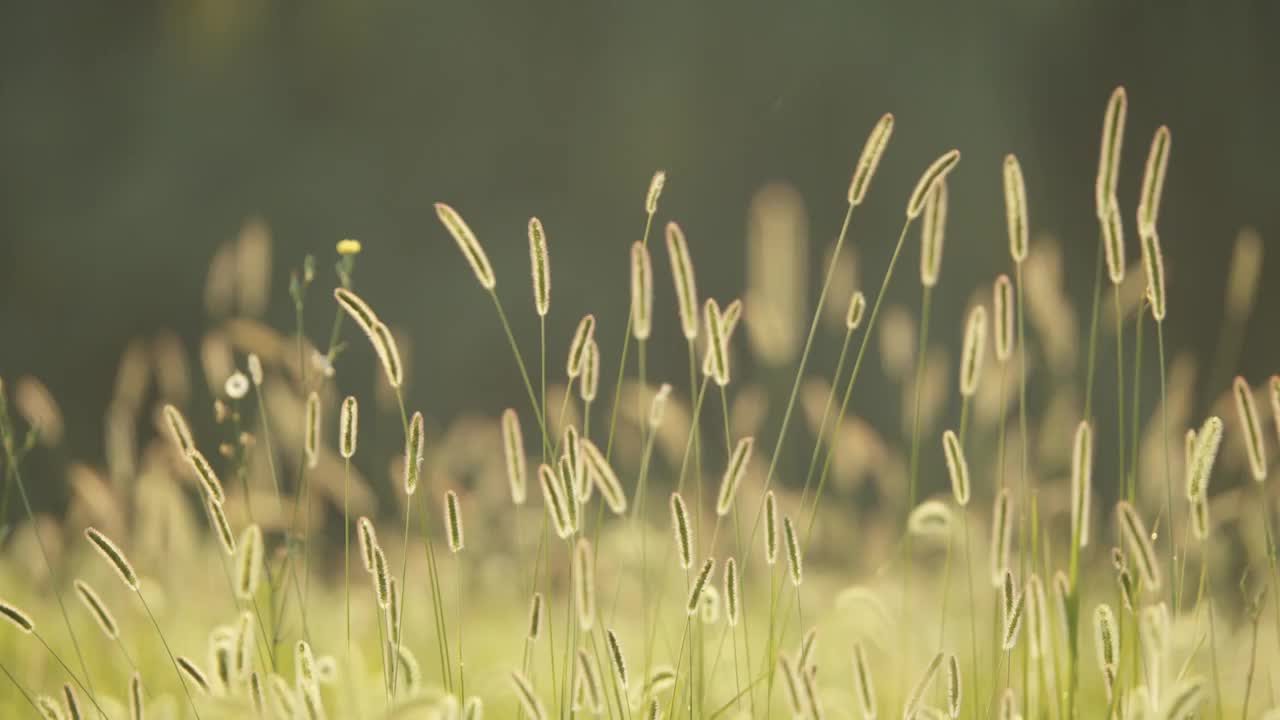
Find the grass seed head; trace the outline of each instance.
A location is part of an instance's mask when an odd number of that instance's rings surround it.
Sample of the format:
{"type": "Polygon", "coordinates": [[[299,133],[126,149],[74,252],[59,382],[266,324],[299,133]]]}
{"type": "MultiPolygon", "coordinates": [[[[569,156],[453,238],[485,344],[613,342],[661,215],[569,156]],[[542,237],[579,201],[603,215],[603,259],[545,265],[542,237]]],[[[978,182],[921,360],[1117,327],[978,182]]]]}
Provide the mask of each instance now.
{"type": "Polygon", "coordinates": [[[874,682],[870,664],[867,658],[864,646],[861,642],[856,642],[853,648],[853,677],[856,697],[864,718],[872,719],[876,717],[877,700],[874,682]]]}
{"type": "Polygon", "coordinates": [[[959,386],[961,396],[967,398],[973,397],[977,391],[980,378],[981,378],[987,339],[987,316],[985,307],[979,304],[974,306],[969,313],[966,323],[960,370],[959,386]]]}
{"type": "Polygon", "coordinates": [[[651,257],[645,244],[638,241],[631,246],[631,324],[634,337],[639,341],[647,340],[651,333],[653,296],[652,271],[651,257]]]}
{"type": "Polygon", "coordinates": [[[718,386],[725,387],[729,381],[729,364],[727,338],[724,333],[722,315],[718,303],[712,298],[708,298],[704,305],[704,321],[708,332],[707,353],[703,369],[710,368],[710,374],[718,386]]]}
{"type": "Polygon", "coordinates": [[[372,551],[373,569],[373,576],[379,607],[385,610],[389,607],[391,600],[391,577],[387,559],[381,547],[375,546],[372,551]]]}
{"type": "Polygon", "coordinates": [[[563,539],[572,535],[574,529],[570,519],[568,507],[568,499],[562,489],[556,473],[549,465],[541,464],[538,473],[544,502],[558,536],[563,539]]]}
{"type": "Polygon", "coordinates": [[[857,206],[863,202],[870,184],[891,138],[895,119],[893,113],[886,113],[881,117],[868,136],[856,165],[848,193],[848,201],[850,205],[857,206]]]}
{"type": "Polygon", "coordinates": [[[1016,264],[1020,264],[1027,258],[1029,245],[1028,240],[1028,215],[1025,184],[1019,161],[1015,155],[1010,154],[1005,157],[1003,168],[1003,180],[1010,251],[1011,256],[1016,264]]]}
{"type": "Polygon", "coordinates": [[[305,416],[305,442],[304,451],[307,468],[313,469],[317,466],[319,458],[319,445],[321,416],[320,409],[320,401],[318,393],[312,391],[308,396],[306,403],[305,416]]]}
{"type": "Polygon", "coordinates": [[[1206,540],[1210,533],[1211,526],[1208,511],[1208,501],[1207,497],[1201,497],[1191,501],[1190,505],[1191,519],[1191,524],[1193,535],[1197,540],[1202,541],[1206,540]]]}
{"type": "Polygon", "coordinates": [[[406,441],[404,461],[404,488],[406,495],[412,496],[416,491],[419,482],[425,451],[425,442],[424,419],[421,412],[415,412],[410,421],[406,441]]]}
{"type": "Polygon", "coordinates": [[[1223,435],[1223,422],[1218,416],[1209,416],[1202,425],[1200,429],[1194,436],[1194,444],[1188,467],[1186,494],[1187,500],[1203,499],[1207,497],[1207,490],[1223,435]]]}
{"type": "Polygon", "coordinates": [[[95,528],[89,527],[84,531],[87,539],[109,564],[129,589],[137,592],[140,586],[137,574],[122,551],[108,538],[95,528]]]}
{"type": "Polygon", "coordinates": [[[457,212],[447,204],[436,202],[435,207],[439,219],[455,240],[482,287],[492,291],[496,284],[496,279],[488,259],[484,251],[473,232],[457,212]]]}
{"type": "Polygon", "coordinates": [[[250,600],[256,595],[260,580],[264,551],[263,534],[258,524],[250,524],[242,531],[239,542],[239,552],[237,557],[236,584],[236,596],[242,600],[250,600]]]}
{"type": "Polygon", "coordinates": [[[927,666],[924,672],[913,688],[904,707],[903,720],[913,720],[920,709],[923,699],[931,686],[944,658],[944,654],[940,652],[936,654],[927,666]]]}
{"type": "Polygon", "coordinates": [[[693,537],[686,506],[679,492],[673,492],[669,500],[672,523],[677,549],[679,562],[681,569],[687,570],[691,569],[693,562],[693,537]]]}
{"type": "Polygon", "coordinates": [[[195,471],[207,501],[220,505],[225,501],[225,494],[222,484],[207,459],[199,450],[192,448],[186,455],[188,462],[195,471]]]}
{"type": "Polygon", "coordinates": [[[1247,454],[1253,479],[1260,483],[1266,479],[1267,471],[1267,462],[1262,428],[1255,405],[1252,388],[1242,376],[1237,376],[1233,383],[1233,391],[1238,417],[1244,436],[1247,454]]]}
{"type": "Polygon", "coordinates": [[[1154,235],[1161,201],[1171,142],[1170,129],[1162,124],[1156,131],[1153,137],[1145,167],[1137,216],[1140,236],[1154,235]]]}
{"type": "Polygon", "coordinates": [[[614,673],[617,684],[624,690],[628,687],[628,671],[625,658],[616,635],[613,629],[606,630],[606,643],[611,666],[614,673]]]}
{"type": "Polygon", "coordinates": [[[586,438],[581,438],[580,443],[582,456],[585,462],[587,472],[612,512],[617,515],[621,515],[626,512],[628,505],[627,497],[616,474],[603,453],[594,442],[586,438]]]}
{"type": "Polygon", "coordinates": [[[536,592],[531,596],[528,620],[528,629],[527,636],[529,640],[537,640],[540,634],[542,622],[542,609],[543,603],[541,593],[536,592]]]}
{"type": "Polygon", "coordinates": [[[594,314],[587,314],[580,321],[576,329],[569,348],[566,366],[567,375],[571,379],[577,379],[582,372],[585,357],[589,341],[593,339],[596,321],[594,314]]]}
{"type": "Polygon", "coordinates": [[[960,667],[958,659],[954,652],[947,655],[947,672],[946,676],[947,682],[947,707],[949,716],[954,720],[960,717],[962,697],[962,683],[960,667]]]}
{"type": "Polygon", "coordinates": [[[374,562],[374,550],[379,547],[374,526],[369,517],[361,516],[358,521],[358,537],[363,564],[366,571],[371,573],[375,571],[374,562]]]}
{"type": "Polygon", "coordinates": [[[754,439],[751,435],[740,439],[734,449],[722,480],[718,496],[716,509],[717,515],[724,517],[730,512],[738,489],[745,474],[753,450],[754,439]]]}
{"type": "Polygon", "coordinates": [[[991,548],[991,579],[994,586],[999,587],[1004,580],[1006,570],[1009,566],[1009,560],[1012,528],[1013,524],[1012,511],[1012,497],[1008,488],[1002,488],[994,500],[991,548]]]}
{"type": "Polygon", "coordinates": [[[1103,677],[1108,699],[1112,697],[1118,663],[1118,644],[1117,623],[1113,612],[1109,606],[1104,603],[1096,606],[1093,615],[1094,636],[1096,653],[1096,660],[1099,670],[1103,677]]]}
{"type": "MultiPolygon", "coordinates": [[[[586,701],[585,705],[592,713],[601,714],[604,708],[605,691],[596,665],[591,655],[583,647],[577,650],[574,680],[576,689],[575,696],[581,695],[586,701]]],[[[580,705],[577,709],[583,709],[580,705]]]]}
{"type": "Polygon", "coordinates": [[[936,182],[926,199],[923,213],[921,231],[921,261],[920,272],[922,285],[927,288],[936,286],[941,268],[947,211],[947,184],[944,178],[936,182]]]}
{"type": "Polygon", "coordinates": [[[178,666],[187,679],[193,682],[202,693],[208,694],[211,689],[208,679],[197,663],[185,656],[176,656],[176,662],[178,666]]]}
{"type": "Polygon", "coordinates": [[[373,327],[372,336],[374,348],[383,366],[390,387],[397,389],[403,385],[403,370],[397,344],[389,328],[384,324],[379,322],[373,327]]]}
{"type": "Polygon", "coordinates": [[[541,221],[535,217],[531,217],[528,223],[528,234],[533,293],[536,313],[541,317],[546,317],[549,312],[551,283],[548,252],[546,236],[541,221]]]}
{"type": "Polygon", "coordinates": [[[180,453],[185,457],[194,449],[194,444],[189,427],[180,410],[171,404],[166,404],[163,409],[163,413],[173,439],[180,453]]]}
{"type": "Polygon", "coordinates": [[[789,516],[783,516],[783,528],[788,560],[790,577],[793,584],[798,588],[803,582],[803,559],[796,531],[789,516]]]}
{"type": "Polygon", "coordinates": [[[339,426],[340,433],[339,442],[340,455],[345,459],[353,458],[357,448],[358,434],[358,405],[355,396],[347,396],[341,404],[339,426]]]}
{"type": "Polygon", "coordinates": [[[851,296],[845,319],[847,330],[851,331],[857,329],[860,325],[864,316],[866,307],[866,302],[865,295],[860,291],[855,291],[851,296]]]}
{"type": "Polygon", "coordinates": [[[236,551],[236,540],[231,528],[223,506],[214,502],[210,499],[206,503],[206,508],[209,513],[215,532],[224,551],[228,556],[234,556],[236,551]]]}
{"type": "Polygon", "coordinates": [[[29,617],[16,606],[0,599],[0,615],[11,624],[25,634],[30,634],[34,632],[34,623],[29,617]]]}
{"type": "Polygon", "coordinates": [[[1146,290],[1146,297],[1151,309],[1152,316],[1158,323],[1163,321],[1166,315],[1166,292],[1164,267],[1162,251],[1158,235],[1154,231],[1141,237],[1142,256],[1147,283],[1146,290]]]}
{"type": "Polygon", "coordinates": [[[112,613],[100,596],[88,583],[80,579],[76,579],[74,585],[78,596],[83,604],[93,617],[102,631],[108,638],[115,639],[119,638],[119,627],[112,613]]]}
{"type": "Polygon", "coordinates": [[[943,434],[943,446],[946,463],[950,478],[953,495],[957,503],[962,507],[968,504],[970,497],[970,482],[968,465],[960,442],[954,431],[947,429],[943,434]]]}
{"type": "Polygon", "coordinates": [[[666,225],[665,236],[672,272],[682,330],[686,339],[691,341],[696,338],[698,329],[696,280],[684,233],[676,223],[671,222],[666,225]]]}
{"type": "Polygon", "coordinates": [[[766,493],[765,500],[765,530],[764,535],[766,564],[772,565],[776,562],[778,546],[777,502],[774,492],[771,490],[766,493]]]}
{"type": "Polygon", "coordinates": [[[581,372],[581,376],[579,384],[580,396],[584,403],[591,403],[597,398],[600,374],[600,353],[598,345],[595,340],[591,339],[586,344],[581,372]]]}
{"type": "Polygon", "coordinates": [[[735,558],[731,557],[726,560],[724,568],[724,593],[728,623],[730,627],[736,627],[739,620],[739,604],[740,582],[738,575],[737,564],[735,558]]]}
{"type": "Polygon", "coordinates": [[[645,206],[646,212],[650,217],[656,213],[658,202],[665,185],[666,179],[666,173],[662,170],[658,170],[653,175],[646,195],[645,206]]]}
{"type": "Polygon", "coordinates": [[[508,408],[502,413],[501,424],[505,464],[512,500],[517,505],[523,505],[527,497],[527,460],[521,428],[517,412],[512,408],[508,408]]]}
{"type": "Polygon", "coordinates": [[[688,615],[692,615],[698,611],[701,597],[715,566],[715,562],[714,558],[709,557],[703,564],[696,577],[690,590],[686,606],[686,611],[688,615]]]}
{"type": "Polygon", "coordinates": [[[1108,276],[1113,285],[1119,286],[1123,282],[1126,270],[1126,258],[1125,253],[1123,224],[1118,207],[1112,202],[1102,219],[1102,233],[1108,276]]]}
{"type": "Polygon", "coordinates": [[[465,546],[464,530],[458,496],[453,490],[448,490],[445,497],[446,514],[446,525],[448,533],[448,544],[451,552],[456,553],[462,550],[465,546]]]}
{"type": "Polygon", "coordinates": [[[1099,220],[1104,219],[1109,207],[1113,207],[1115,203],[1115,191],[1118,177],[1127,109],[1127,94],[1123,86],[1118,86],[1113,91],[1109,99],[1105,113],[1100,150],[1099,164],[1095,188],[1095,207],[1099,220]]]}
{"type": "Polygon", "coordinates": [[[945,153],[935,160],[925,171],[919,179],[908,201],[906,212],[907,220],[914,220],[922,213],[926,200],[938,183],[945,179],[958,163],[960,158],[960,152],[954,149],[945,153]]]}
{"type": "Polygon", "coordinates": [[[994,343],[997,360],[1002,363],[1010,359],[1014,345],[1014,302],[1012,286],[1010,279],[1007,274],[1001,274],[997,277],[993,287],[994,343]]]}
{"type": "Polygon", "coordinates": [[[1006,569],[1003,579],[1001,597],[1002,635],[1002,648],[1007,651],[1013,650],[1017,641],[1025,610],[1025,593],[1015,582],[1011,571],[1006,569]]]}
{"type": "Polygon", "coordinates": [[[595,566],[595,558],[592,543],[584,537],[575,544],[573,574],[576,606],[580,628],[584,631],[589,631],[593,627],[596,613],[595,566]]]}
{"type": "Polygon", "coordinates": [[[67,716],[68,720],[82,720],[83,716],[78,696],[73,686],[69,683],[64,683],[63,688],[63,696],[67,711],[67,716]]]}
{"type": "Polygon", "coordinates": [[[577,531],[580,526],[579,512],[580,512],[579,504],[576,500],[574,470],[572,463],[567,457],[561,456],[558,465],[558,477],[564,506],[569,523],[570,534],[577,531]]]}

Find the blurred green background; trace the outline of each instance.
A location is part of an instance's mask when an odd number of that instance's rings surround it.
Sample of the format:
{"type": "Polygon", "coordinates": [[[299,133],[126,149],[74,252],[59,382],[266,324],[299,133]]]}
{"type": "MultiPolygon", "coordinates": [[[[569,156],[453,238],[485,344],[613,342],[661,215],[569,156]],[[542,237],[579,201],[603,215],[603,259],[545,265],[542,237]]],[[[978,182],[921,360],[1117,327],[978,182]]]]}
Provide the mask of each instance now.
{"type": "MultiPolygon", "coordinates": [[[[269,222],[276,250],[269,321],[290,328],[287,274],[309,252],[321,259],[312,338],[328,333],[333,244],[346,236],[364,241],[355,284],[380,313],[415,339],[412,402],[440,423],[466,409],[492,413],[525,399],[491,307],[433,214],[432,201],[448,201],[466,217],[489,251],[526,355],[536,349],[536,324],[529,300],[525,222],[535,213],[547,224],[553,263],[552,358],[559,358],[579,315],[595,311],[609,379],[625,322],[627,250],[643,229],[643,194],[655,168],[669,173],[657,220],[680,220],[691,239],[701,293],[729,299],[743,291],[746,210],[754,192],[770,180],[791,183],[806,200],[815,278],[822,252],[839,228],[852,167],[870,126],[886,110],[898,115],[895,136],[852,233],[869,293],[883,269],[914,179],[935,156],[954,145],[965,155],[951,182],[951,211],[935,338],[958,348],[962,303],[1008,264],[1000,183],[1000,158],[1016,151],[1026,172],[1033,229],[1054,233],[1063,245],[1067,290],[1083,319],[1087,313],[1097,235],[1092,193],[1103,104],[1116,83],[1129,87],[1129,122],[1120,198],[1130,224],[1150,133],[1162,122],[1173,130],[1173,150],[1161,219],[1170,281],[1169,346],[1196,349],[1206,366],[1217,338],[1232,239],[1243,224],[1255,225],[1266,240],[1280,233],[1275,173],[1280,164],[1280,6],[1274,3],[1022,2],[972,6],[952,3],[539,3],[190,0],[171,3],[7,3],[0,16],[0,372],[7,380],[29,372],[45,380],[68,416],[68,443],[80,457],[101,457],[102,422],[120,352],[129,338],[175,328],[193,352],[205,322],[201,291],[212,253],[255,214],[269,222]]],[[[1256,382],[1278,367],[1280,284],[1264,281],[1239,368],[1256,382]]],[[[682,378],[685,358],[677,333],[665,251],[655,245],[659,323],[650,376],[682,378]]],[[[913,241],[890,298],[914,304],[918,295],[913,241]]],[[[874,416],[877,398],[897,403],[898,392],[868,381],[858,409],[874,416]]],[[[828,338],[814,367],[829,374],[833,341],[828,338]]],[[[1277,268],[1276,244],[1267,241],[1266,266],[1277,268]]]]}

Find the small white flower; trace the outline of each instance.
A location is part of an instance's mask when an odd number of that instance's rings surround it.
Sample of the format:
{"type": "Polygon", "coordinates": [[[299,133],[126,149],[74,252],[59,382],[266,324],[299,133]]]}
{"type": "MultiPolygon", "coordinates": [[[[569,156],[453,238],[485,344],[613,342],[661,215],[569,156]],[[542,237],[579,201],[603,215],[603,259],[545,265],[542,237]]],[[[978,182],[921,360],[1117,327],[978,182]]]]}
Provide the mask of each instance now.
{"type": "Polygon", "coordinates": [[[226,394],[231,398],[237,400],[243,398],[247,393],[249,389],[249,379],[242,373],[237,371],[226,380],[224,387],[226,394]]]}

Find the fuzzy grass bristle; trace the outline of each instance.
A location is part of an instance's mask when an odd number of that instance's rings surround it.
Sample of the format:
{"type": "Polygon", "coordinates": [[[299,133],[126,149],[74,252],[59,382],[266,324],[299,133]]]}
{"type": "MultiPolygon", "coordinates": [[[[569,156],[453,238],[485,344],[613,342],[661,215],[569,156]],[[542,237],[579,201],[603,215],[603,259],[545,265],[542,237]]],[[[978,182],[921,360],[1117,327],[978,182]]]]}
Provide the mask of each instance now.
{"type": "Polygon", "coordinates": [[[677,550],[677,555],[681,569],[690,570],[693,564],[693,540],[692,531],[685,502],[678,492],[672,492],[669,502],[672,524],[677,550]]]}
{"type": "Polygon", "coordinates": [[[456,242],[466,259],[478,281],[484,289],[492,291],[497,282],[487,256],[472,230],[457,212],[451,206],[438,201],[434,206],[439,219],[456,242]]]}
{"type": "Polygon", "coordinates": [[[1021,264],[1026,260],[1029,248],[1028,235],[1028,216],[1025,183],[1020,163],[1015,155],[1010,154],[1005,157],[1003,165],[1003,181],[1010,254],[1015,264],[1021,264]]]}
{"type": "Polygon", "coordinates": [[[853,206],[860,205],[864,200],[872,179],[884,154],[893,132],[895,118],[892,113],[886,113],[877,122],[870,132],[857,162],[848,193],[848,203],[853,206]]]}
{"type": "Polygon", "coordinates": [[[84,532],[86,538],[90,543],[108,563],[128,588],[136,592],[139,588],[138,576],[122,551],[106,536],[95,528],[89,526],[84,532]]]}
{"type": "Polygon", "coordinates": [[[347,396],[341,404],[339,422],[339,452],[343,458],[349,460],[355,455],[358,441],[358,402],[354,396],[347,396]]]}
{"type": "Polygon", "coordinates": [[[1008,361],[1011,357],[1014,345],[1014,315],[1015,309],[1012,286],[1009,276],[1005,274],[999,274],[993,285],[994,344],[997,360],[1002,363],[1008,361]]]}
{"type": "Polygon", "coordinates": [[[634,337],[641,342],[650,338],[652,326],[653,288],[651,258],[646,245],[638,241],[632,244],[630,257],[631,281],[631,324],[634,337]]]}
{"type": "Polygon", "coordinates": [[[11,624],[25,634],[30,634],[34,632],[34,622],[23,612],[16,606],[0,599],[0,615],[11,624]]]}
{"type": "Polygon", "coordinates": [[[418,486],[425,452],[425,438],[424,419],[421,412],[415,412],[409,423],[404,454],[404,469],[403,486],[406,495],[411,496],[415,493],[418,486]]]}
{"type": "Polygon", "coordinates": [[[1186,496],[1189,501],[1202,500],[1207,496],[1207,491],[1222,439],[1224,427],[1222,420],[1216,416],[1209,416],[1194,435],[1194,442],[1186,475],[1186,496]]]}
{"type": "Polygon", "coordinates": [[[594,314],[586,314],[580,321],[576,329],[569,348],[566,366],[567,376],[571,379],[577,379],[581,373],[588,343],[593,339],[596,321],[594,314]]]}
{"type": "Polygon", "coordinates": [[[518,413],[512,408],[507,408],[503,413],[501,419],[501,429],[507,478],[513,503],[523,505],[527,497],[527,460],[518,413]]]}
{"type": "Polygon", "coordinates": [[[1119,171],[1121,154],[1127,111],[1127,94],[1124,86],[1117,86],[1109,98],[1104,118],[1097,177],[1095,184],[1095,208],[1099,220],[1103,220],[1115,205],[1115,193],[1119,171]]]}
{"type": "Polygon", "coordinates": [[[530,260],[535,310],[540,317],[546,317],[549,312],[550,303],[551,281],[548,249],[546,235],[541,221],[536,217],[531,217],[528,223],[528,233],[530,260]]]}
{"type": "Polygon", "coordinates": [[[669,222],[665,230],[665,237],[669,256],[682,331],[687,340],[692,341],[697,337],[698,328],[696,283],[693,266],[689,253],[686,239],[681,227],[674,222],[669,222]]]}
{"type": "Polygon", "coordinates": [[[449,550],[454,553],[460,552],[465,546],[465,539],[461,511],[458,497],[455,491],[450,490],[445,493],[445,517],[449,550]]]}
{"type": "Polygon", "coordinates": [[[907,203],[906,214],[908,220],[915,220],[923,212],[926,201],[938,183],[942,181],[954,170],[960,159],[960,151],[953,149],[938,157],[925,171],[919,178],[907,203]]]}
{"type": "Polygon", "coordinates": [[[921,233],[921,247],[920,270],[921,284],[928,289],[937,285],[942,263],[948,196],[947,185],[945,178],[937,181],[926,199],[922,214],[921,233]]]}
{"type": "Polygon", "coordinates": [[[1158,215],[1162,197],[1171,143],[1171,134],[1167,125],[1160,125],[1154,134],[1145,165],[1137,216],[1138,227],[1140,236],[1144,237],[1155,234],[1158,215]]]}
{"type": "Polygon", "coordinates": [[[703,564],[695,578],[690,590],[686,606],[686,610],[687,614],[692,615],[698,610],[701,597],[709,579],[714,570],[715,564],[715,559],[709,557],[703,564]]]}
{"type": "Polygon", "coordinates": [[[734,449],[722,479],[717,499],[716,512],[719,516],[726,516],[730,511],[739,486],[746,473],[746,469],[750,459],[754,445],[754,439],[751,435],[739,440],[734,449]]]}
{"type": "Polygon", "coordinates": [[[1254,401],[1253,391],[1248,382],[1240,375],[1233,380],[1233,393],[1239,422],[1243,432],[1249,465],[1253,479],[1259,483],[1265,481],[1267,474],[1266,449],[1261,425],[1254,401]]]}
{"type": "Polygon", "coordinates": [[[959,389],[962,397],[969,398],[976,394],[981,376],[987,341],[987,315],[984,305],[975,305],[969,313],[966,322],[959,377],[959,389]]]}
{"type": "Polygon", "coordinates": [[[970,490],[969,469],[962,446],[955,432],[949,429],[943,432],[942,442],[946,464],[950,478],[953,495],[957,503],[962,507],[968,504],[970,497],[970,490]]]}

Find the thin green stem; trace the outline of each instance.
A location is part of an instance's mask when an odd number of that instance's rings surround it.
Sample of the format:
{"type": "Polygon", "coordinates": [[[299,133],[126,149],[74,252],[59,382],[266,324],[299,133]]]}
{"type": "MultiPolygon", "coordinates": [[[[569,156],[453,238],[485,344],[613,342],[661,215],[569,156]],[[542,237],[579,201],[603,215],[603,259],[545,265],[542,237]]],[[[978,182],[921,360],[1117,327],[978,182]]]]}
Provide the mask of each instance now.
{"type": "Polygon", "coordinates": [[[136,589],[136,594],[158,635],[169,658],[195,716],[199,720],[200,716],[198,710],[182,672],[179,667],[159,624],[140,589],[136,589]]]}

